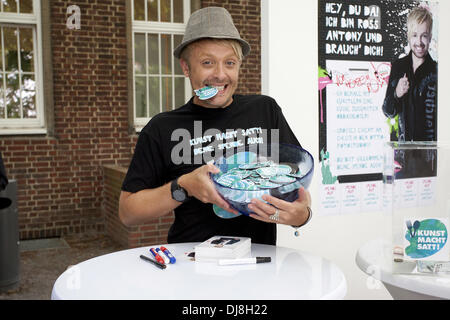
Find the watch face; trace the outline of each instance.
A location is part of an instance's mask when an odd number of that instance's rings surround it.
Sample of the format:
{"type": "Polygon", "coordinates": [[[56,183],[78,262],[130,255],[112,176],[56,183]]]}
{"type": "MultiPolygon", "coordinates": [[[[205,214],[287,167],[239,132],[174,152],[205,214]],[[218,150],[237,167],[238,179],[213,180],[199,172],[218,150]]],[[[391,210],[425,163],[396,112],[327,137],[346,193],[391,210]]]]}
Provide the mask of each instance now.
{"type": "Polygon", "coordinates": [[[181,190],[176,190],[173,192],[173,196],[176,201],[178,201],[183,202],[186,198],[186,197],[185,193],[181,190]]]}

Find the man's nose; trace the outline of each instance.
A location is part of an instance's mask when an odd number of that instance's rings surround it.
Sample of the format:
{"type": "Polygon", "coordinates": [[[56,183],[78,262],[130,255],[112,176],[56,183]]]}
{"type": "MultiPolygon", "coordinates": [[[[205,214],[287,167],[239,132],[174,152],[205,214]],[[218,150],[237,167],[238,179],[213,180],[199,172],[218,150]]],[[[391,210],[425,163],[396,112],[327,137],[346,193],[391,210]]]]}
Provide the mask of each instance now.
{"type": "Polygon", "coordinates": [[[425,38],[423,37],[419,37],[419,44],[422,46],[426,45],[425,44],[425,38]]]}
{"type": "Polygon", "coordinates": [[[226,74],[224,66],[222,64],[218,63],[219,64],[216,64],[214,71],[214,76],[219,79],[222,79],[226,77],[226,74]]]}

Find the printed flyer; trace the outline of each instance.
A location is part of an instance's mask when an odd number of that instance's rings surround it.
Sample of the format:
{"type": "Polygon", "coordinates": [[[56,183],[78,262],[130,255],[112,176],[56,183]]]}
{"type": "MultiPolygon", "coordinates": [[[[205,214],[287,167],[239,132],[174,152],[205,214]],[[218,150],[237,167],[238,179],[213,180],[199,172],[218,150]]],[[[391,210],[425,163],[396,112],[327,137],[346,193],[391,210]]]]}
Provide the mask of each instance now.
{"type": "MultiPolygon", "coordinates": [[[[383,207],[383,176],[385,143],[391,141],[437,141],[437,54],[438,2],[373,0],[357,1],[329,1],[319,0],[318,53],[319,126],[320,196],[320,214],[326,215],[359,212],[381,211],[383,207]]],[[[409,181],[434,175],[428,173],[416,176],[416,167],[423,167],[422,163],[412,161],[400,153],[395,160],[403,174],[402,178],[409,181]]],[[[418,190],[413,198],[420,197],[418,190]]]]}

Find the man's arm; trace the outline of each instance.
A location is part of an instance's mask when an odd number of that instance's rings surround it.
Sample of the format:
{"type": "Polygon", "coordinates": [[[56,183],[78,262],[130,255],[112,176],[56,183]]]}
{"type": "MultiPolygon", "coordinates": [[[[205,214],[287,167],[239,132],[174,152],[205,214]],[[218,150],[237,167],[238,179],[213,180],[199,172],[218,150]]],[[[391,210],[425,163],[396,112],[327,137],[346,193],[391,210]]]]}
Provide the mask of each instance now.
{"type": "Polygon", "coordinates": [[[171,198],[170,182],[158,188],[141,190],[141,191],[134,193],[123,191],[121,192],[119,202],[119,218],[125,225],[130,226],[144,223],[153,218],[156,218],[168,214],[182,203],[171,198]]]}
{"type": "Polygon", "coordinates": [[[401,110],[401,102],[400,98],[404,93],[399,97],[397,94],[397,88],[400,84],[401,76],[399,77],[398,73],[397,73],[395,65],[393,63],[389,79],[385,97],[382,107],[383,112],[386,117],[392,118],[396,116],[401,110]]]}
{"type": "MultiPolygon", "coordinates": [[[[125,225],[130,226],[147,222],[151,219],[165,215],[182,204],[172,198],[171,189],[171,182],[160,187],[142,190],[134,193],[123,191],[121,193],[119,203],[119,218],[125,225]]],[[[231,208],[227,202],[218,194],[209,176],[209,173],[216,173],[220,172],[218,168],[211,164],[207,164],[189,173],[181,176],[178,180],[178,184],[186,190],[189,196],[194,197],[205,203],[212,203],[230,212],[237,213],[237,211],[231,208]]]]}

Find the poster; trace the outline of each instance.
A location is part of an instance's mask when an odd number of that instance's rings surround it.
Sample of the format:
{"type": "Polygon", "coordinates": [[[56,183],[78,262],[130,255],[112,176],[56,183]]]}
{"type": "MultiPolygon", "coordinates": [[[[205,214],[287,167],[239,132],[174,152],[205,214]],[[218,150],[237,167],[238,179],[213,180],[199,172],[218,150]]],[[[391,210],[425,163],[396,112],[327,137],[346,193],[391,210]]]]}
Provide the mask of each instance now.
{"type": "MultiPolygon", "coordinates": [[[[383,176],[385,143],[389,141],[417,141],[418,136],[423,141],[437,141],[437,92],[432,90],[437,89],[437,54],[438,2],[420,1],[361,0],[326,1],[319,0],[318,39],[319,140],[320,212],[325,215],[359,212],[381,211],[383,207],[383,176]],[[420,47],[408,36],[408,16],[415,7],[424,7],[433,19],[426,45],[420,33],[420,47]],[[418,71],[405,72],[400,78],[398,74],[408,58],[415,63],[417,55],[423,61],[429,56],[436,70],[433,78],[426,72],[426,79],[420,78],[427,63],[418,71]],[[407,111],[406,107],[391,107],[391,95],[399,92],[398,101],[414,101],[414,111],[407,111]],[[417,86],[427,87],[429,91],[423,91],[425,97],[408,97],[418,91],[417,86]],[[422,118],[422,122],[414,121],[411,112],[422,118]],[[403,92],[395,91],[402,85],[403,92]]],[[[407,172],[408,159],[403,159],[398,157],[399,167],[403,166],[403,172],[407,172]]],[[[420,188],[416,188],[411,198],[415,201],[421,196],[420,188]]],[[[404,175],[405,183],[415,179],[413,172],[404,175]]],[[[409,24],[417,32],[419,24],[409,24]]],[[[420,185],[418,180],[414,185],[420,185]]]]}

